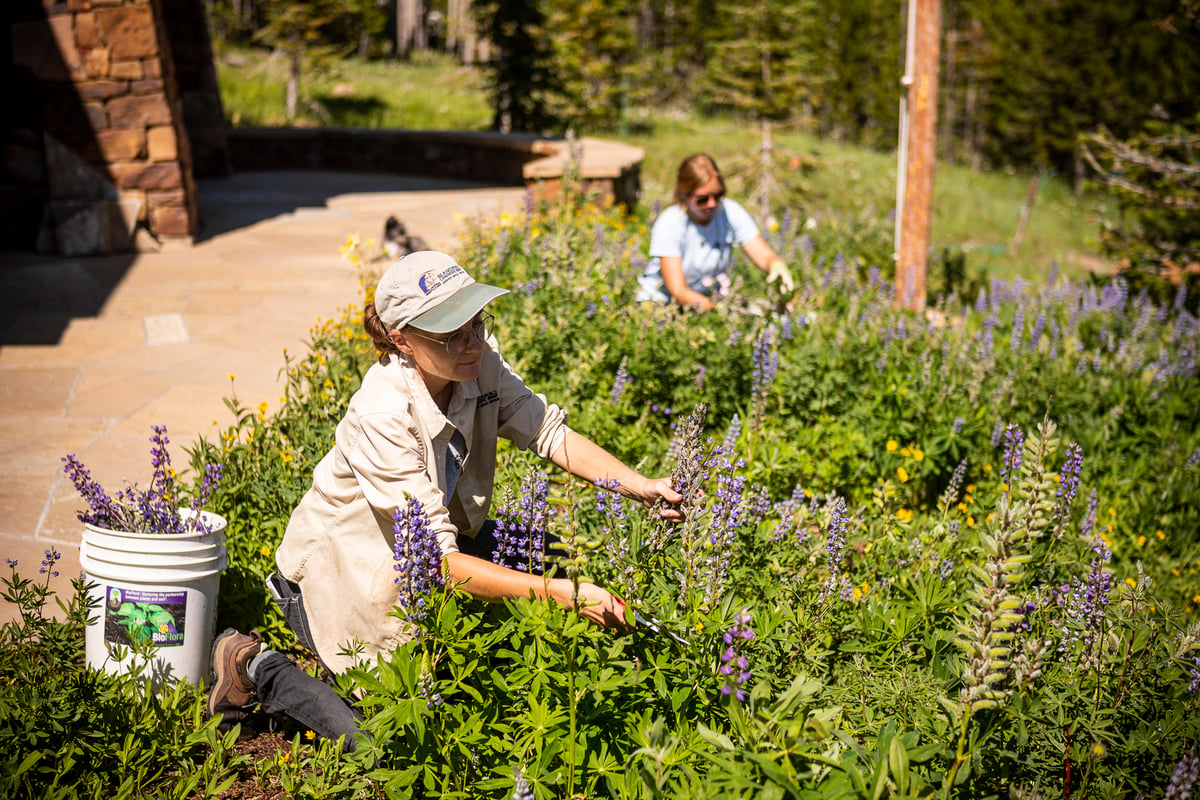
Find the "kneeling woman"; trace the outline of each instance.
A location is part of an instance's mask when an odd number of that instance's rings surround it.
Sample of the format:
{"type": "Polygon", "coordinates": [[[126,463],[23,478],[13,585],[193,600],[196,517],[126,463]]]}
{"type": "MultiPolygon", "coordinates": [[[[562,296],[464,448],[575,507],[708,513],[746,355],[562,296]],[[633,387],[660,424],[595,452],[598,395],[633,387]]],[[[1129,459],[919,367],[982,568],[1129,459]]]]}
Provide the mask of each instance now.
{"type": "MultiPolygon", "coordinates": [[[[412,635],[407,623],[389,614],[396,602],[393,514],[412,497],[419,501],[438,540],[449,580],[479,599],[494,601],[533,595],[571,607],[572,585],[566,578],[547,579],[502,567],[489,560],[495,543],[488,520],[500,436],[589,482],[616,480],[623,495],[647,504],[665,500],[668,520],[681,518],[674,505],[682,500],[665,478],[649,480],[567,425],[565,412],[528,388],[500,356],[486,305],[507,290],[478,283],[449,255],[425,250],[401,258],[385,273],[364,313],[364,325],[382,356],[368,371],[336,430],[335,446],[314,469],[313,485],[293,513],[276,557],[278,571],[267,583],[299,641],[314,652],[331,672],[342,672],[355,662],[344,651],[355,648],[367,660],[392,650],[412,635]]],[[[244,718],[257,701],[268,714],[287,716],[330,740],[345,736],[344,747],[353,748],[359,715],[326,684],[307,675],[279,652],[264,649],[258,633],[227,630],[214,643],[209,715],[222,714],[224,726],[244,718]]],[[[596,585],[579,586],[580,614],[599,626],[624,626],[624,601],[596,585]]]]}

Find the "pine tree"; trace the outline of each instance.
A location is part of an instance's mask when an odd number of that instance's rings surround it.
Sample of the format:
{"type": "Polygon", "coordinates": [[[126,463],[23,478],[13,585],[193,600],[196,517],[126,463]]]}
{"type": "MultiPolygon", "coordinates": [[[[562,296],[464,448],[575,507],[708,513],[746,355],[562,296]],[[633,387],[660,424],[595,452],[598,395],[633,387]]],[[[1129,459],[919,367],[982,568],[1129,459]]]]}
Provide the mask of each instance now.
{"type": "Polygon", "coordinates": [[[493,129],[503,132],[518,131],[541,131],[557,127],[557,121],[550,110],[551,98],[558,89],[553,66],[553,53],[543,5],[539,0],[480,0],[474,5],[481,36],[489,40],[490,52],[486,64],[493,101],[493,129]]]}
{"type": "Polygon", "coordinates": [[[793,122],[804,116],[814,94],[811,69],[814,62],[812,54],[800,45],[811,22],[815,7],[809,0],[740,2],[734,0],[717,4],[721,38],[711,44],[705,77],[705,105],[712,109],[727,110],[756,120],[761,134],[760,147],[749,167],[752,199],[762,218],[769,213],[778,167],[772,129],[773,124],[793,122]]]}
{"type": "Polygon", "coordinates": [[[288,69],[285,91],[286,118],[290,122],[295,118],[301,95],[301,79],[303,71],[319,69],[346,49],[330,45],[325,29],[336,19],[339,8],[336,0],[260,0],[260,8],[266,13],[267,23],[255,32],[254,39],[270,46],[287,59],[288,69]]]}
{"type": "Polygon", "coordinates": [[[586,128],[615,127],[628,100],[625,94],[633,75],[633,65],[637,57],[637,0],[548,0],[548,30],[554,31],[552,42],[557,82],[550,104],[554,116],[572,126],[586,128]]]}

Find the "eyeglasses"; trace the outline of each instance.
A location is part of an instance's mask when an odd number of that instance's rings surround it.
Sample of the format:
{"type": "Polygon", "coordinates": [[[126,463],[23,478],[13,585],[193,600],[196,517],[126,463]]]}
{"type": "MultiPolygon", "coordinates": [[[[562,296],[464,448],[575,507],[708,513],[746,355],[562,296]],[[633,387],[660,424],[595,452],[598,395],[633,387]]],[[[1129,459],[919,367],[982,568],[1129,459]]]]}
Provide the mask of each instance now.
{"type": "Polygon", "coordinates": [[[722,190],[712,194],[694,194],[690,196],[696,204],[700,206],[708,205],[710,201],[713,202],[720,202],[726,193],[722,190]]]}
{"type": "Polygon", "coordinates": [[[487,312],[482,312],[466,331],[461,329],[444,339],[440,339],[428,336],[413,330],[406,333],[443,345],[448,355],[455,356],[462,354],[477,338],[482,341],[491,334],[494,326],[494,316],[487,312]]]}

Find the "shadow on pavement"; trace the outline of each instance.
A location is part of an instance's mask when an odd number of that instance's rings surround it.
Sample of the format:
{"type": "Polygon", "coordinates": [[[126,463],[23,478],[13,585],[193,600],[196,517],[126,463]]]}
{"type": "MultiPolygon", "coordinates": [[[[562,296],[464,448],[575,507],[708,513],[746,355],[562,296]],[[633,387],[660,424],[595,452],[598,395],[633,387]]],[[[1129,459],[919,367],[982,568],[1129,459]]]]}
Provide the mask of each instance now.
{"type": "MultiPolygon", "coordinates": [[[[57,345],[73,319],[97,316],[139,255],[134,252],[109,256],[71,257],[38,254],[32,251],[0,252],[0,345],[57,345]]],[[[328,209],[331,199],[342,196],[381,193],[407,193],[494,188],[494,184],[413,176],[317,171],[286,171],[282,172],[242,172],[226,178],[203,179],[198,181],[203,226],[194,242],[198,245],[269,220],[309,209],[328,209]]],[[[377,235],[382,234],[385,217],[380,217],[377,235]]]]}

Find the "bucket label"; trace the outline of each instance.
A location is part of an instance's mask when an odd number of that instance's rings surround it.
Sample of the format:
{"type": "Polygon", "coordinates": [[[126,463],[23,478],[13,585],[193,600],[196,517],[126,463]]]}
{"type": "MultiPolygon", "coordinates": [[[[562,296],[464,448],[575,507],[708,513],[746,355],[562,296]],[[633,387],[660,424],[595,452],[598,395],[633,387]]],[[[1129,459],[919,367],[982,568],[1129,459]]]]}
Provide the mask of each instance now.
{"type": "Polygon", "coordinates": [[[108,643],[129,646],[135,643],[150,643],[159,647],[183,646],[184,640],[184,627],[186,614],[187,592],[161,592],[126,589],[114,586],[108,588],[106,595],[104,640],[108,643]]]}

